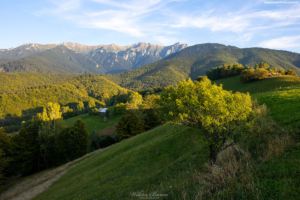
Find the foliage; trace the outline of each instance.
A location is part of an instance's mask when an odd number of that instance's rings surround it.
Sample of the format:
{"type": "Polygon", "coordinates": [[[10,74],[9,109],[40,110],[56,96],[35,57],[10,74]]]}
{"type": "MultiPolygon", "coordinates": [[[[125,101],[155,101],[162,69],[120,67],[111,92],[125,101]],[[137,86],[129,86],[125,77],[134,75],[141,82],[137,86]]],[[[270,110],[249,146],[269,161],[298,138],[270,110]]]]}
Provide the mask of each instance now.
{"type": "Polygon", "coordinates": [[[267,69],[271,66],[269,64],[262,62],[260,62],[259,67],[260,68],[267,69]]]}
{"type": "Polygon", "coordinates": [[[6,155],[3,150],[4,149],[0,148],[0,182],[5,176],[5,171],[8,167],[11,161],[11,159],[4,156],[6,155]]]}
{"type": "Polygon", "coordinates": [[[143,109],[143,113],[144,117],[143,121],[144,123],[144,128],[145,130],[149,130],[158,126],[162,124],[163,124],[163,119],[161,115],[159,115],[158,110],[153,108],[149,108],[151,109],[143,109]]]}
{"type": "Polygon", "coordinates": [[[127,104],[126,108],[129,109],[138,109],[138,106],[142,104],[143,99],[142,94],[141,96],[138,92],[134,92],[130,94],[129,99],[129,103],[130,105],[127,104]]]}
{"type": "Polygon", "coordinates": [[[45,82],[51,84],[51,77],[58,82],[53,84],[58,84],[56,85],[37,85],[40,84],[45,84],[42,81],[44,75],[37,75],[37,80],[36,82],[32,80],[36,73],[18,73],[18,76],[14,76],[9,73],[0,76],[0,81],[7,81],[10,77],[12,80],[3,83],[3,88],[9,88],[8,84],[12,84],[12,90],[8,90],[6,94],[5,90],[0,96],[0,126],[3,126],[7,132],[18,131],[21,127],[21,122],[29,120],[38,113],[42,113],[42,108],[46,106],[48,102],[59,103],[63,107],[69,107],[69,112],[63,111],[63,117],[68,118],[73,117],[77,115],[77,102],[83,101],[84,107],[88,107],[88,102],[94,101],[97,107],[106,103],[111,104],[128,101],[129,92],[99,75],[92,75],[92,74],[65,76],[66,80],[65,80],[60,76],[49,75],[45,74],[45,82]],[[30,86],[27,89],[25,86],[30,86]],[[22,89],[17,90],[18,87],[22,89]],[[21,85],[24,85],[25,89],[21,85]]]}
{"type": "Polygon", "coordinates": [[[71,154],[70,156],[72,160],[84,155],[85,154],[88,152],[89,136],[89,134],[87,130],[86,125],[83,121],[82,119],[78,119],[74,121],[72,126],[69,131],[70,136],[71,144],[69,142],[69,144],[71,148],[71,154]]]}
{"type": "Polygon", "coordinates": [[[126,110],[125,107],[126,109],[126,104],[122,103],[118,103],[115,107],[115,112],[118,114],[124,114],[126,110]]]}
{"type": "Polygon", "coordinates": [[[167,121],[173,121],[176,123],[184,124],[190,126],[200,129],[202,133],[202,141],[208,145],[210,149],[210,157],[212,162],[215,162],[218,152],[226,148],[225,141],[228,140],[233,140],[234,143],[241,138],[243,133],[235,132],[236,127],[242,123],[246,122],[252,111],[252,107],[250,95],[248,94],[237,93],[233,94],[230,92],[224,90],[220,87],[212,84],[208,78],[204,78],[202,82],[193,82],[189,79],[188,81],[183,81],[176,87],[168,87],[161,95],[161,111],[167,121]]]}
{"type": "Polygon", "coordinates": [[[285,73],[287,75],[293,75],[297,76],[297,75],[295,71],[295,70],[288,69],[285,73]]]}
{"type": "Polygon", "coordinates": [[[202,81],[203,77],[204,76],[199,76],[194,80],[197,81],[202,81]]]}
{"type": "Polygon", "coordinates": [[[95,101],[92,99],[91,98],[88,102],[88,107],[89,109],[93,109],[95,106],[96,108],[95,101]]]}
{"type": "Polygon", "coordinates": [[[126,139],[139,134],[143,132],[144,131],[143,126],[144,128],[144,124],[140,122],[140,120],[139,116],[129,111],[126,111],[126,112],[122,118],[118,121],[117,129],[116,130],[119,136],[120,140],[126,139]]]}
{"type": "Polygon", "coordinates": [[[10,171],[14,172],[16,174],[22,174],[24,175],[39,171],[39,160],[43,160],[40,157],[40,146],[38,140],[37,141],[38,136],[38,132],[33,128],[30,126],[21,129],[19,133],[11,138],[10,147],[10,154],[13,161],[11,164],[10,171]]]}
{"type": "Polygon", "coordinates": [[[106,135],[101,135],[100,137],[99,146],[100,148],[104,148],[113,145],[111,144],[115,144],[115,142],[114,138],[110,137],[112,136],[106,135]]]}
{"type": "Polygon", "coordinates": [[[77,105],[77,111],[82,114],[83,114],[85,109],[84,106],[83,102],[81,100],[77,105]]]}
{"type": "Polygon", "coordinates": [[[225,65],[216,68],[212,68],[212,69],[207,71],[206,73],[207,77],[211,80],[215,80],[223,78],[229,78],[227,77],[237,76],[241,74],[241,73],[244,69],[243,65],[239,64],[229,65],[223,64],[225,65]]]}
{"type": "Polygon", "coordinates": [[[243,82],[248,82],[256,80],[260,80],[265,79],[268,73],[268,71],[264,68],[260,68],[256,69],[246,69],[241,72],[240,79],[243,82]]]}
{"type": "Polygon", "coordinates": [[[90,135],[90,141],[89,148],[90,152],[91,152],[100,148],[99,141],[100,143],[101,138],[96,128],[95,128],[93,132],[90,135]]]}
{"type": "Polygon", "coordinates": [[[281,75],[285,75],[286,70],[284,70],[281,66],[278,71],[281,75]]]}

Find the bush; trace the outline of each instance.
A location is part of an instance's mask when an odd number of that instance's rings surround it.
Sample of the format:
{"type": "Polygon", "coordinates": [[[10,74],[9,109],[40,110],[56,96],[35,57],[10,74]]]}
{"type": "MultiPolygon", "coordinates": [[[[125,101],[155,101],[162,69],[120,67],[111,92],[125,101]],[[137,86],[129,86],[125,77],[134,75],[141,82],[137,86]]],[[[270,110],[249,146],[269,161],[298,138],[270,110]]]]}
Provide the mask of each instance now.
{"type": "Polygon", "coordinates": [[[203,77],[204,76],[199,76],[194,80],[197,81],[202,81],[203,77]]]}
{"type": "Polygon", "coordinates": [[[143,132],[144,130],[144,125],[141,121],[138,115],[135,114],[129,111],[127,111],[124,116],[120,119],[119,119],[116,131],[118,134],[121,140],[137,135],[143,132]]]}
{"type": "Polygon", "coordinates": [[[292,70],[290,69],[286,71],[285,74],[288,75],[293,75],[297,76],[296,72],[294,71],[296,70],[292,70]]]}
{"type": "Polygon", "coordinates": [[[115,113],[118,114],[124,114],[126,110],[125,107],[126,109],[126,104],[122,103],[118,103],[115,108],[115,113]]]}
{"type": "Polygon", "coordinates": [[[266,69],[262,68],[252,69],[253,68],[249,69],[246,69],[241,72],[240,78],[241,82],[248,82],[256,80],[260,80],[265,79],[268,73],[268,71],[266,69]]]}
{"type": "Polygon", "coordinates": [[[107,135],[104,135],[100,136],[99,146],[100,148],[104,148],[110,146],[111,146],[111,145],[116,143],[114,139],[115,138],[110,137],[112,136],[107,135]]]}
{"type": "Polygon", "coordinates": [[[161,116],[159,115],[157,110],[155,109],[144,109],[143,112],[144,118],[143,122],[144,120],[144,126],[145,130],[148,130],[158,126],[162,124],[163,122],[163,120],[161,116]]]}

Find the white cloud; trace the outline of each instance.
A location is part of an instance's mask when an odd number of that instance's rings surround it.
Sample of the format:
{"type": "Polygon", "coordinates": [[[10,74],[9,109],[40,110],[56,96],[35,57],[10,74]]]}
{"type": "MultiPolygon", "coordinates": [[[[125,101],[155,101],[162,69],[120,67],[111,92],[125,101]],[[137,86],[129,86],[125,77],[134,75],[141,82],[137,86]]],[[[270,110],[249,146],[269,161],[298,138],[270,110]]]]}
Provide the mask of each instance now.
{"type": "MultiPolygon", "coordinates": [[[[292,25],[298,25],[300,22],[300,5],[296,5],[284,7],[276,7],[272,10],[265,10],[261,7],[266,4],[260,0],[255,2],[250,6],[245,4],[241,6],[236,11],[229,6],[228,7],[220,5],[219,8],[216,6],[203,6],[193,12],[179,7],[175,8],[168,5],[172,2],[183,2],[189,0],[131,0],[127,1],[111,0],[49,0],[56,6],[52,10],[48,10],[49,13],[63,19],[68,20],[81,27],[116,31],[136,37],[152,38],[157,41],[163,44],[170,44],[173,42],[177,42],[176,37],[178,32],[188,30],[188,28],[195,28],[199,30],[208,30],[214,33],[224,33],[224,38],[230,38],[229,41],[249,41],[254,37],[262,34],[262,30],[264,30],[264,34],[275,28],[287,28],[292,25]],[[84,7],[86,2],[90,5],[94,4],[96,8],[88,7],[84,7]]],[[[48,13],[44,11],[38,14],[48,13]]]]}
{"type": "Polygon", "coordinates": [[[267,40],[260,43],[259,46],[266,48],[283,49],[289,48],[298,47],[300,46],[300,35],[296,36],[283,37],[267,40]]]}

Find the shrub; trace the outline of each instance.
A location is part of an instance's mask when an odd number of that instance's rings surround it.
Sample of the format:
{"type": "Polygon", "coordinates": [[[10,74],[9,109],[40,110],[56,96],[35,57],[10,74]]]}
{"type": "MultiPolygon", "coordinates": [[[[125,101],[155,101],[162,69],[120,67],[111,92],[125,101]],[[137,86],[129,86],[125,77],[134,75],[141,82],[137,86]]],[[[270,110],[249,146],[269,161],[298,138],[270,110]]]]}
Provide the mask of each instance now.
{"type": "Polygon", "coordinates": [[[124,116],[120,119],[119,118],[118,125],[115,127],[117,128],[116,131],[118,134],[121,140],[137,135],[143,132],[144,130],[144,125],[141,121],[139,116],[129,111],[127,111],[124,116]]]}
{"type": "Polygon", "coordinates": [[[265,79],[268,73],[268,71],[266,69],[262,68],[253,69],[251,68],[252,69],[247,69],[243,70],[240,76],[240,80],[243,82],[248,82],[252,81],[257,80],[265,79]]]}
{"type": "Polygon", "coordinates": [[[286,71],[285,74],[288,75],[293,75],[297,76],[296,72],[295,71],[295,70],[290,69],[286,71]]]}
{"type": "Polygon", "coordinates": [[[124,108],[126,108],[126,104],[122,103],[118,103],[115,108],[115,113],[118,114],[124,114],[126,109],[124,108]]]}
{"type": "Polygon", "coordinates": [[[110,137],[112,136],[107,135],[104,135],[100,136],[99,146],[100,148],[104,148],[110,146],[111,146],[111,145],[116,143],[114,139],[115,138],[110,137]]]}
{"type": "Polygon", "coordinates": [[[197,81],[202,81],[203,77],[204,76],[199,76],[194,80],[197,81]]]}

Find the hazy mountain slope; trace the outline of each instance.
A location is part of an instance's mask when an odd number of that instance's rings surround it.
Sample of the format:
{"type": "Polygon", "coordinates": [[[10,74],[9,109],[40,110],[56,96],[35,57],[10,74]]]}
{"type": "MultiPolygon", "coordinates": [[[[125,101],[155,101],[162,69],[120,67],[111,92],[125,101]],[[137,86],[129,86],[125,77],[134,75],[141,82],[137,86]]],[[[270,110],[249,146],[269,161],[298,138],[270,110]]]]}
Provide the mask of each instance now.
{"type": "Polygon", "coordinates": [[[31,43],[29,44],[25,44],[15,48],[5,49],[0,49],[0,58],[3,58],[15,60],[22,58],[40,53],[49,49],[53,48],[57,46],[56,44],[45,44],[47,45],[31,43]]]}
{"type": "Polygon", "coordinates": [[[212,52],[219,49],[231,48],[235,48],[237,47],[222,45],[224,44],[212,43],[206,43],[202,44],[198,44],[193,46],[191,46],[180,51],[172,54],[164,58],[164,60],[175,58],[184,57],[192,57],[201,55],[212,52]]]}
{"type": "MultiPolygon", "coordinates": [[[[267,62],[272,67],[288,69],[294,69],[300,75],[300,55],[296,53],[259,48],[253,48],[241,49],[233,47],[234,48],[228,48],[216,50],[212,52],[201,55],[201,56],[176,58],[160,61],[143,67],[119,74],[105,75],[108,79],[124,87],[134,90],[150,89],[151,88],[172,85],[183,79],[191,78],[194,79],[200,75],[205,75],[206,71],[224,64],[230,64],[239,63],[253,67],[256,63],[267,62]]],[[[188,48],[194,48],[193,46],[188,48]]]]}
{"type": "MultiPolygon", "coordinates": [[[[187,47],[187,44],[177,43],[169,46],[165,46],[148,43],[144,43],[140,42],[132,45],[120,46],[114,44],[108,45],[98,45],[90,46],[77,43],[65,42],[58,44],[49,44],[45,45],[39,44],[25,44],[15,48],[5,49],[0,49],[0,65],[16,59],[18,61],[10,65],[6,65],[6,71],[29,71],[60,73],[83,73],[86,71],[96,73],[117,73],[137,68],[157,61],[173,53],[175,53],[187,47]],[[57,48],[64,48],[72,51],[63,50],[68,52],[69,55],[65,55],[71,60],[69,61],[63,61],[62,56],[62,52],[58,52],[57,48]],[[62,69],[59,69],[54,65],[62,65],[62,69]],[[70,61],[74,65],[70,71],[70,61]],[[47,70],[42,68],[43,64],[47,66],[47,70]],[[89,62],[85,56],[91,57],[89,62]],[[28,57],[36,55],[43,57],[28,57]],[[85,70],[78,69],[83,67],[85,70]],[[59,55],[55,54],[55,52],[61,54],[59,55]],[[25,60],[21,58],[29,58],[25,60]],[[73,62],[75,58],[77,62],[73,62]],[[94,66],[98,66],[95,70],[94,66]],[[93,64],[92,60],[96,61],[93,64]],[[54,52],[50,51],[48,50],[54,50],[54,52]],[[45,57],[47,61],[43,60],[45,57]],[[79,64],[80,67],[76,69],[79,64]],[[55,62],[56,59],[59,63],[55,62]],[[76,56],[73,52],[76,52],[76,56]]],[[[0,67],[0,72],[5,72],[4,67],[0,67]]]]}
{"type": "Polygon", "coordinates": [[[0,64],[3,64],[13,61],[12,59],[2,58],[0,58],[0,64]]]}
{"type": "Polygon", "coordinates": [[[4,64],[0,65],[0,69],[6,72],[15,72],[30,71],[48,73],[86,73],[90,72],[97,73],[104,73],[103,68],[96,63],[96,62],[89,58],[81,54],[73,52],[73,51],[63,46],[59,46],[41,53],[11,62],[4,64]]]}

